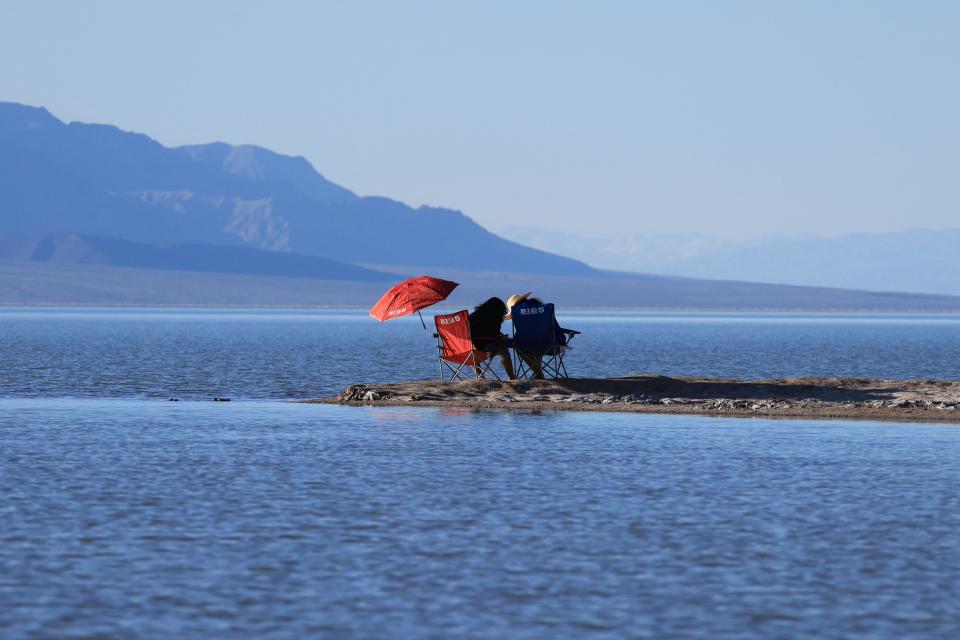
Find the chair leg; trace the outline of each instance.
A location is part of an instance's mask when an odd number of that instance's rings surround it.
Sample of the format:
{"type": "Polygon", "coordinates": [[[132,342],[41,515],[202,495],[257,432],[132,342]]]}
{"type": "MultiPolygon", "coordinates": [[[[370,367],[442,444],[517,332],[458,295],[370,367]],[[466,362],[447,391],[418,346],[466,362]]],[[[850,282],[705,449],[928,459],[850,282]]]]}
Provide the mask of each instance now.
{"type": "Polygon", "coordinates": [[[466,360],[460,364],[456,369],[454,375],[451,380],[467,380],[466,376],[463,370],[466,365],[466,360]]]}
{"type": "Polygon", "coordinates": [[[543,365],[543,370],[553,380],[567,378],[566,370],[563,361],[563,353],[562,349],[557,349],[557,353],[552,354],[544,358],[543,365]]]}
{"type": "Polygon", "coordinates": [[[517,379],[525,379],[525,366],[523,358],[521,356],[519,351],[513,348],[513,358],[514,372],[517,379]]]}
{"type": "Polygon", "coordinates": [[[439,334],[435,334],[436,338],[438,353],[438,364],[440,379],[440,381],[444,381],[444,370],[443,368],[444,362],[442,358],[442,345],[440,341],[439,334]]]}
{"type": "MultiPolygon", "coordinates": [[[[493,358],[489,358],[476,365],[476,368],[485,375],[488,374],[492,375],[497,380],[503,380],[493,368],[493,358]]],[[[474,352],[473,359],[476,360],[476,355],[474,352]]],[[[478,375],[477,379],[481,379],[479,375],[478,375]]]]}
{"type": "MultiPolygon", "coordinates": [[[[493,367],[493,358],[489,358],[483,361],[477,362],[476,352],[472,352],[459,366],[455,366],[441,357],[438,357],[439,366],[438,364],[440,380],[453,382],[459,380],[481,379],[488,374],[497,380],[504,380],[493,367]],[[445,369],[450,372],[449,381],[445,377],[445,369]],[[473,376],[469,376],[467,366],[473,371],[473,376]]],[[[442,354],[442,348],[438,346],[438,353],[442,354]]]]}
{"type": "Polygon", "coordinates": [[[457,370],[450,363],[441,360],[441,381],[449,381],[451,382],[457,379],[457,370]],[[444,368],[449,371],[450,375],[448,380],[444,378],[444,368]]]}
{"type": "Polygon", "coordinates": [[[563,378],[568,378],[569,376],[565,366],[564,354],[562,350],[558,355],[558,374],[563,378]]]}
{"type": "Polygon", "coordinates": [[[456,367],[452,364],[442,359],[440,359],[439,369],[441,381],[447,381],[452,382],[457,380],[466,379],[463,371],[464,365],[463,363],[456,367]],[[449,380],[444,377],[444,372],[445,368],[450,374],[449,380]]]}
{"type": "Polygon", "coordinates": [[[533,377],[533,371],[526,358],[531,358],[533,357],[521,351],[514,349],[517,364],[515,368],[515,374],[518,379],[528,379],[533,377]]]}

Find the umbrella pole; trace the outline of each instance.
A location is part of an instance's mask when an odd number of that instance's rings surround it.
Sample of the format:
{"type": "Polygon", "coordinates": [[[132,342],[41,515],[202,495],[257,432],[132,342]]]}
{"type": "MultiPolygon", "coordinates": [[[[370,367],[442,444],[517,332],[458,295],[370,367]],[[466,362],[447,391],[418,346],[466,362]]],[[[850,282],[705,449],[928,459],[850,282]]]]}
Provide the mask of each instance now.
{"type": "Polygon", "coordinates": [[[421,312],[419,310],[417,311],[419,318],[420,316],[421,323],[424,329],[427,333],[430,333],[425,324],[424,320],[423,320],[421,312]]]}

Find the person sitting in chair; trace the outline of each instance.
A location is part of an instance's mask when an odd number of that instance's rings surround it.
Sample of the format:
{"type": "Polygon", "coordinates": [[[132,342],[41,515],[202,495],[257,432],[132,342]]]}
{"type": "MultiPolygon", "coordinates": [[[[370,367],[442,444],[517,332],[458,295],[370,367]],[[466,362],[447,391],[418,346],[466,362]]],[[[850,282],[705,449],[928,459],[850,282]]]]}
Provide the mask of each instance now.
{"type": "MultiPolygon", "coordinates": [[[[515,307],[520,313],[524,309],[542,306],[543,301],[535,297],[531,297],[532,291],[522,294],[515,294],[510,296],[507,305],[508,314],[504,316],[504,320],[512,320],[512,311],[515,307]]],[[[518,351],[518,355],[532,370],[534,379],[544,379],[542,363],[543,354],[551,352],[538,353],[529,353],[518,351]]],[[[567,335],[554,317],[553,337],[555,349],[563,349],[567,342],[567,335]]]]}
{"type": "MultiPolygon", "coordinates": [[[[474,311],[469,314],[469,325],[472,341],[476,349],[498,355],[509,379],[516,379],[509,352],[510,342],[508,336],[501,333],[501,327],[505,316],[508,310],[502,299],[496,297],[492,297],[476,307],[474,311]]],[[[475,367],[478,377],[482,378],[483,374],[479,367],[475,367]]]]}

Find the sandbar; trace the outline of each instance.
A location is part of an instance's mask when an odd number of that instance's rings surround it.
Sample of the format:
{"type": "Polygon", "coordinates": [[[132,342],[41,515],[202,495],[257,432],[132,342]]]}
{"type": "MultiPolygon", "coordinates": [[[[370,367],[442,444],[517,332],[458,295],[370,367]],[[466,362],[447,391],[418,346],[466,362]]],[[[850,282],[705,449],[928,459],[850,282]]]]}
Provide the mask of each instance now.
{"type": "Polygon", "coordinates": [[[335,396],[305,402],[362,406],[407,406],[538,411],[560,411],[565,410],[775,418],[879,420],[960,423],[960,381],[930,380],[886,380],[834,377],[797,378],[740,381],[733,379],[643,375],[602,379],[520,380],[515,381],[475,380],[452,382],[428,380],[375,384],[353,384],[335,396]]]}

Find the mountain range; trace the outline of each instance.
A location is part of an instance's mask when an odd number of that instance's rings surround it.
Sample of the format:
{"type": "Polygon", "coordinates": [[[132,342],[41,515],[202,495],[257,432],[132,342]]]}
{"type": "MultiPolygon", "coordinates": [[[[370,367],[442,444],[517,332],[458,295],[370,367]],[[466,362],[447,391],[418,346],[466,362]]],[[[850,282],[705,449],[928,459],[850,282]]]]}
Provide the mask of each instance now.
{"type": "Polygon", "coordinates": [[[56,265],[92,265],[208,273],[221,273],[384,283],[402,278],[399,274],[370,269],[317,256],[259,249],[245,246],[194,244],[153,245],[106,237],[71,234],[61,234],[38,237],[0,240],[0,260],[39,262],[56,265]]]}
{"type": "Polygon", "coordinates": [[[879,291],[910,291],[960,296],[960,229],[936,230],[914,230],[892,233],[862,233],[828,237],[806,236],[780,236],[727,240],[696,234],[683,234],[659,236],[623,236],[616,238],[592,238],[528,227],[513,227],[500,231],[503,236],[527,245],[585,260],[599,268],[627,271],[652,272],[694,278],[712,278],[879,291]]]}
{"type": "Polygon", "coordinates": [[[588,263],[496,236],[459,211],[437,207],[412,207],[389,198],[361,196],[324,178],[305,158],[282,155],[261,147],[221,143],[167,147],[142,134],[123,131],[113,126],[60,121],[43,108],[0,102],[0,304],[371,305],[392,281],[425,273],[462,282],[450,304],[468,306],[494,294],[504,297],[530,289],[568,306],[618,308],[801,309],[895,309],[960,310],[960,297],[844,290],[835,288],[788,286],[605,271],[588,263]]]}
{"type": "Polygon", "coordinates": [[[142,134],[126,132],[112,126],[62,122],[44,109],[12,103],[0,103],[0,237],[13,238],[73,233],[148,243],[182,243],[244,246],[316,256],[351,263],[467,267],[498,263],[516,271],[565,275],[586,275],[595,271],[581,262],[519,245],[492,234],[457,210],[423,206],[416,209],[384,197],[361,197],[325,179],[304,158],[284,156],[256,146],[216,143],[168,148],[142,134]]]}

